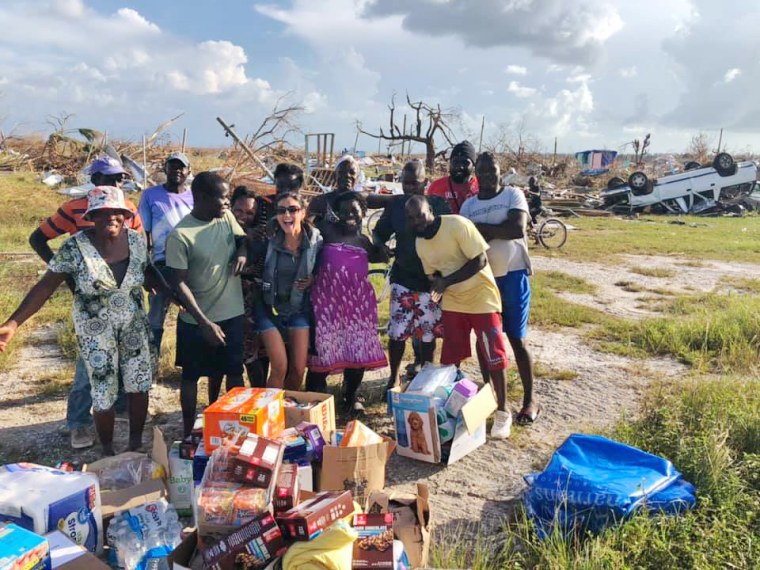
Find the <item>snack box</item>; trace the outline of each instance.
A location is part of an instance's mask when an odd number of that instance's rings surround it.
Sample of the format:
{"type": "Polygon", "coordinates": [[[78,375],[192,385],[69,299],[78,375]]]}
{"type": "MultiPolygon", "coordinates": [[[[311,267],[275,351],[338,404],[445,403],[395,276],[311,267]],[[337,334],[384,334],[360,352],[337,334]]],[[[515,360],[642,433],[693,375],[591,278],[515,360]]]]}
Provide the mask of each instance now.
{"type": "Polygon", "coordinates": [[[301,503],[292,509],[276,517],[279,526],[288,537],[294,540],[307,541],[313,539],[337,520],[345,518],[354,512],[353,498],[350,491],[336,492],[329,491],[320,493],[314,497],[301,503]]]}
{"type": "Polygon", "coordinates": [[[234,465],[232,474],[234,479],[240,482],[267,489],[275,478],[283,459],[284,446],[280,442],[267,439],[250,433],[243,443],[237,456],[233,461],[234,465]]]}
{"type": "Polygon", "coordinates": [[[276,439],[283,444],[284,450],[283,461],[289,463],[297,463],[301,461],[310,461],[313,457],[313,446],[293,427],[289,427],[282,431],[276,439]]]}
{"type": "Polygon", "coordinates": [[[235,570],[239,568],[260,568],[273,559],[284,554],[287,548],[283,535],[274,518],[268,511],[260,515],[250,522],[222,539],[217,543],[202,551],[204,567],[209,570],[235,570]]]}
{"type": "Polygon", "coordinates": [[[231,390],[204,411],[204,445],[206,453],[210,453],[221,445],[222,440],[225,436],[238,433],[251,433],[270,438],[276,437],[285,427],[285,421],[283,399],[283,391],[278,389],[252,388],[237,387],[231,390]]]}
{"type": "Polygon", "coordinates": [[[316,392],[285,391],[283,396],[294,401],[299,405],[285,407],[285,419],[286,427],[294,427],[303,422],[314,424],[319,427],[322,434],[326,439],[330,438],[332,433],[336,431],[336,422],[335,403],[333,395],[316,392]]]}
{"type": "Polygon", "coordinates": [[[199,445],[203,440],[203,416],[202,414],[197,417],[193,427],[191,433],[183,439],[180,448],[180,459],[193,459],[196,451],[199,445]]]}
{"type": "Polygon", "coordinates": [[[298,504],[300,495],[299,466],[295,464],[283,464],[280,469],[277,478],[273,500],[273,508],[275,515],[286,512],[298,504]]]}
{"type": "Polygon", "coordinates": [[[353,526],[358,535],[353,547],[353,554],[352,569],[392,569],[394,562],[394,550],[393,546],[394,536],[393,526],[394,518],[393,513],[375,514],[360,513],[354,515],[353,526]]]}
{"type": "Polygon", "coordinates": [[[298,432],[306,441],[310,443],[312,448],[313,460],[320,462],[322,461],[323,453],[323,449],[326,444],[323,434],[318,425],[307,422],[300,422],[295,428],[298,432]]]}
{"type": "Polygon", "coordinates": [[[0,570],[51,570],[50,548],[47,539],[12,523],[0,524],[0,570]]]}

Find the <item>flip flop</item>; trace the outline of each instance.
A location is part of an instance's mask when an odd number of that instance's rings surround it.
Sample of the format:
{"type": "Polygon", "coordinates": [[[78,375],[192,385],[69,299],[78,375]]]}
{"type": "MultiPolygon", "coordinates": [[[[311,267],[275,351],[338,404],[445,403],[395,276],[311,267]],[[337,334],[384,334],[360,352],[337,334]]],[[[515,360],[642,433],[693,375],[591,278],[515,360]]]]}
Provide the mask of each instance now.
{"type": "Polygon", "coordinates": [[[533,424],[537,420],[540,415],[542,410],[541,406],[538,406],[535,411],[532,415],[528,413],[521,410],[516,417],[515,421],[517,425],[525,426],[533,424]]]}

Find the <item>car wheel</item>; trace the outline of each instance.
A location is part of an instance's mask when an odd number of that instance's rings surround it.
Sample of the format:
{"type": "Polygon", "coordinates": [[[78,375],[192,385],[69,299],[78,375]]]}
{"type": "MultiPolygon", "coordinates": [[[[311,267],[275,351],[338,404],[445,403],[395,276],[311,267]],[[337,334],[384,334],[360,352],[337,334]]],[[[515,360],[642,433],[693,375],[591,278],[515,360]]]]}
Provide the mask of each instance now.
{"type": "Polygon", "coordinates": [[[697,169],[702,168],[701,164],[699,162],[693,161],[689,161],[684,164],[684,171],[688,171],[697,169]]]}
{"type": "Polygon", "coordinates": [[[734,160],[730,154],[726,153],[720,153],[716,155],[713,161],[713,166],[720,176],[727,176],[733,174],[735,171],[735,164],[734,160]]]}
{"type": "Polygon", "coordinates": [[[620,177],[613,177],[608,181],[607,185],[607,189],[614,189],[625,185],[625,180],[620,177]]]}
{"type": "Polygon", "coordinates": [[[629,176],[628,183],[629,186],[635,195],[642,195],[647,193],[649,182],[648,178],[645,173],[640,171],[636,171],[629,176]]]}

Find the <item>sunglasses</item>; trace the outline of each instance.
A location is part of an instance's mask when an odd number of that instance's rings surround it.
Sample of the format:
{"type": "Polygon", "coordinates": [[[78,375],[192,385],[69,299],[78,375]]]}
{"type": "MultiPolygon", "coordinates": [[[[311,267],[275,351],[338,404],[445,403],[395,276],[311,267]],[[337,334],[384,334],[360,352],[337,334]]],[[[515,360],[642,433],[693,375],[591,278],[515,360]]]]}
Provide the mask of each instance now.
{"type": "Polygon", "coordinates": [[[287,213],[294,215],[302,210],[302,208],[298,206],[279,207],[278,205],[275,210],[277,215],[283,215],[287,213]]]}

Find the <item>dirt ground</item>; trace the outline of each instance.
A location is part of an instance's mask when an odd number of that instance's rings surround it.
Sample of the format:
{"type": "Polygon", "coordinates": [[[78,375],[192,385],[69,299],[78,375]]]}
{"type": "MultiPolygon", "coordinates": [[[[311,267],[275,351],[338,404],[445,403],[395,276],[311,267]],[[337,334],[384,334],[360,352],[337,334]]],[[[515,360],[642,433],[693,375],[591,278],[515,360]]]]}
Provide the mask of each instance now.
{"type": "MultiPolygon", "coordinates": [[[[545,370],[551,368],[574,373],[575,378],[560,380],[538,376],[535,392],[542,408],[540,419],[531,427],[516,427],[508,441],[491,441],[452,466],[441,467],[393,456],[387,468],[387,488],[413,490],[418,479],[427,481],[431,489],[433,515],[437,528],[458,533],[461,524],[480,523],[482,533],[496,527],[501,519],[510,514],[525,486],[522,476],[542,469],[552,451],[572,432],[601,430],[623,417],[635,415],[642,391],[656,378],[679,379],[688,369],[671,358],[633,359],[596,351],[577,329],[544,330],[532,328],[529,339],[534,358],[545,370]]],[[[0,376],[0,459],[26,459],[52,464],[59,460],[85,462],[97,459],[97,447],[77,454],[68,447],[68,437],[60,432],[65,416],[65,392],[40,394],[46,373],[73,366],[63,360],[55,342],[55,327],[37,328],[32,341],[17,351],[17,366],[0,376]]],[[[721,278],[760,274],[759,266],[661,257],[621,256],[615,265],[577,262],[534,256],[534,269],[566,272],[598,286],[595,295],[559,294],[565,299],[590,306],[622,318],[635,319],[655,314],[647,308],[645,299],[673,293],[711,291],[723,286],[721,278]],[[637,267],[673,269],[673,277],[648,277],[629,271],[637,267]],[[633,292],[624,290],[620,282],[634,282],[649,291],[633,292]]],[[[158,382],[151,393],[151,425],[160,425],[169,436],[179,436],[178,385],[158,382]]],[[[370,402],[379,402],[388,372],[379,371],[368,376],[362,389],[370,402]]],[[[379,431],[392,434],[391,423],[377,404],[367,421],[379,431]]],[[[117,423],[116,450],[126,447],[126,424],[117,423]]],[[[472,364],[464,369],[478,380],[479,376],[472,364]]],[[[519,410],[520,401],[511,398],[513,414],[519,410]]],[[[145,444],[150,444],[151,429],[145,429],[145,444]]]]}

